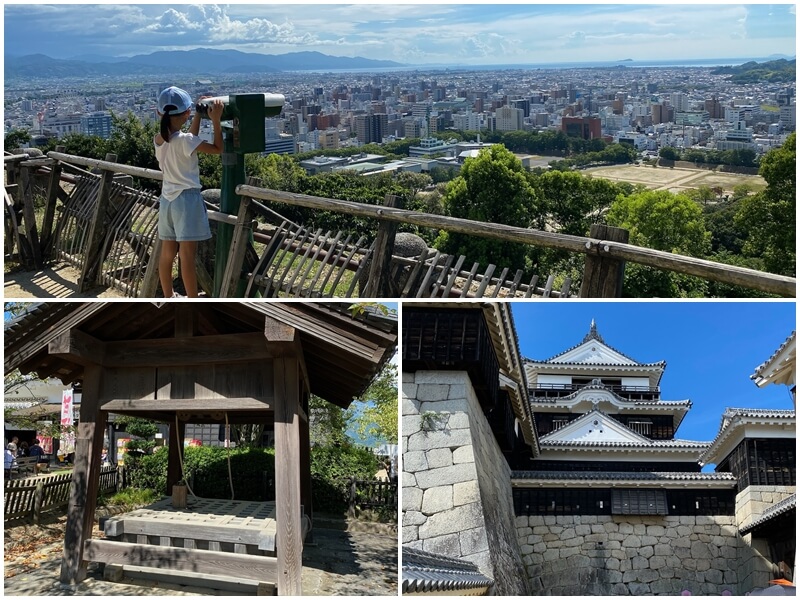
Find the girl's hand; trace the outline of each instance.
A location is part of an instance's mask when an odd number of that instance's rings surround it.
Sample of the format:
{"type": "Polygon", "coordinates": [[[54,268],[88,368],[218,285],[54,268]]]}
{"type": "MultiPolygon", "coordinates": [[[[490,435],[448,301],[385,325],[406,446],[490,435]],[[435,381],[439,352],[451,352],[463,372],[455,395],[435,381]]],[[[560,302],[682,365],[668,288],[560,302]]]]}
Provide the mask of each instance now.
{"type": "Polygon", "coordinates": [[[208,106],[208,115],[212,122],[219,123],[221,119],[222,114],[224,107],[224,103],[220,100],[216,100],[208,106]]]}

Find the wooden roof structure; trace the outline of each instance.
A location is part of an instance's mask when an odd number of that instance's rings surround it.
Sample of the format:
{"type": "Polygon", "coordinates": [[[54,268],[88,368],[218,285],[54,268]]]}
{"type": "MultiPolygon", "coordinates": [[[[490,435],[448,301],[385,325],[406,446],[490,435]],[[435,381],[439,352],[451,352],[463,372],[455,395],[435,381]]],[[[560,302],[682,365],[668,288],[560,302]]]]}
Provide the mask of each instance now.
{"type": "Polygon", "coordinates": [[[85,361],[64,351],[88,343],[91,337],[101,343],[105,364],[109,366],[138,366],[150,362],[164,366],[164,349],[171,343],[182,345],[184,352],[207,364],[224,356],[224,362],[245,362],[258,358],[258,354],[248,354],[263,336],[265,318],[270,318],[297,328],[305,357],[311,392],[341,407],[345,408],[366,389],[375,374],[394,352],[397,340],[397,321],[372,312],[354,318],[348,310],[349,302],[218,302],[181,303],[125,302],[46,302],[32,304],[27,313],[5,324],[4,347],[4,368],[6,374],[18,367],[23,374],[34,373],[40,378],[55,377],[67,384],[83,380],[85,361]],[[189,341],[181,342],[175,336],[176,320],[189,314],[193,314],[189,341]],[[242,339],[238,344],[226,346],[222,336],[236,334],[242,339]],[[80,331],[69,341],[64,335],[71,330],[80,331]]]}
{"type": "Polygon", "coordinates": [[[279,595],[301,595],[303,523],[311,519],[311,491],[308,399],[312,392],[344,408],[366,389],[397,346],[397,321],[368,311],[356,317],[350,314],[347,303],[170,301],[166,302],[49,302],[30,305],[26,313],[5,325],[5,373],[13,370],[61,379],[65,383],[81,381],[83,389],[76,439],[75,466],[70,496],[60,580],[70,585],[84,580],[89,561],[144,565],[156,555],[158,567],[203,573],[224,564],[223,571],[236,572],[245,567],[260,581],[276,586],[279,595]],[[275,433],[275,556],[244,557],[192,548],[156,547],[147,543],[122,545],[91,538],[99,479],[104,428],[110,413],[129,414],[169,423],[168,491],[183,476],[181,455],[186,423],[272,423],[275,433]]]}

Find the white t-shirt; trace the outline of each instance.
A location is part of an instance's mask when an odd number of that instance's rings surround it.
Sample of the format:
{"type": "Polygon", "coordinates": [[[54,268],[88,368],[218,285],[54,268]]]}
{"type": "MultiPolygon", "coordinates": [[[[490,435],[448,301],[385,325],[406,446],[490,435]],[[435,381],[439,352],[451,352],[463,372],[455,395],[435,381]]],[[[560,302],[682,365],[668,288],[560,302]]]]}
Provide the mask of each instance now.
{"type": "Polygon", "coordinates": [[[190,133],[178,132],[171,137],[169,143],[165,142],[159,146],[154,140],[156,157],[163,173],[162,194],[167,200],[173,200],[184,190],[194,188],[201,188],[199,176],[199,167],[196,149],[204,141],[199,137],[190,133]]]}

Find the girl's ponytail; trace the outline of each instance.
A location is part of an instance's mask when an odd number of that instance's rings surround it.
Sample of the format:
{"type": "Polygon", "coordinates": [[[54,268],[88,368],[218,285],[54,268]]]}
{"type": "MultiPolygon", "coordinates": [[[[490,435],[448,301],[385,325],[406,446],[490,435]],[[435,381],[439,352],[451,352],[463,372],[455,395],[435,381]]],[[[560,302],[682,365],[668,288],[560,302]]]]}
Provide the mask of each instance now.
{"type": "Polygon", "coordinates": [[[172,133],[170,128],[171,122],[171,118],[169,112],[176,109],[176,107],[172,105],[166,105],[165,108],[165,112],[162,114],[160,124],[160,134],[162,138],[165,142],[169,143],[170,139],[172,133]]]}

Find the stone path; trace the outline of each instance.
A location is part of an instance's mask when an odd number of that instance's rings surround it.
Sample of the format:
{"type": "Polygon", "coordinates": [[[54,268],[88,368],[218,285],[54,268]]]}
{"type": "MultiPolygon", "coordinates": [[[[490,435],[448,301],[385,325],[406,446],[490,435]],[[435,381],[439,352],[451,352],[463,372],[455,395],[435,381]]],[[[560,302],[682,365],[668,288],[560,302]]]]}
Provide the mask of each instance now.
{"type": "MultiPolygon", "coordinates": [[[[304,547],[302,585],[303,595],[360,596],[397,595],[398,583],[398,544],[396,534],[357,532],[316,528],[313,541],[304,547]]],[[[212,595],[252,595],[248,593],[237,594],[229,591],[219,591],[185,585],[163,584],[157,587],[150,581],[136,581],[126,578],[118,583],[105,581],[96,563],[90,563],[89,577],[78,586],[64,586],[58,582],[61,557],[61,543],[55,542],[35,551],[41,559],[37,569],[4,578],[4,596],[189,596],[212,595]]],[[[6,572],[13,571],[14,565],[6,563],[6,572]]]]}

